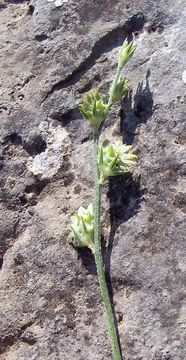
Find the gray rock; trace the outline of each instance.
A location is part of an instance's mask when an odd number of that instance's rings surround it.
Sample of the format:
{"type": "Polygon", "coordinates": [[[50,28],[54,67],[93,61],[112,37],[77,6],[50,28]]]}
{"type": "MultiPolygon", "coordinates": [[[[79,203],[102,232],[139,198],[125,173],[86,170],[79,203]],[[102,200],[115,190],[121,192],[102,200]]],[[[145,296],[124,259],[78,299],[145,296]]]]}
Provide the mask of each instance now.
{"type": "Polygon", "coordinates": [[[133,175],[111,180],[103,195],[103,234],[106,245],[110,234],[110,243],[104,254],[107,277],[111,276],[113,297],[124,360],[185,360],[186,320],[185,284],[186,278],[185,258],[186,254],[185,235],[186,231],[185,164],[186,152],[185,148],[186,132],[185,120],[186,106],[185,68],[186,45],[186,15],[183,1],[142,1],[106,0],[90,2],[84,0],[54,1],[41,0],[21,1],[7,0],[0,3],[0,24],[2,47],[0,58],[1,65],[0,82],[0,115],[1,119],[0,150],[1,189],[0,280],[0,354],[0,360],[23,360],[112,359],[111,351],[94,262],[88,250],[76,250],[68,244],[66,227],[70,215],[82,204],[87,205],[92,201],[93,189],[91,162],[92,154],[91,132],[78,110],[80,101],[84,93],[91,89],[98,88],[106,94],[116,69],[118,51],[125,37],[137,32],[138,51],[124,70],[132,90],[131,101],[113,107],[103,133],[103,137],[122,138],[124,142],[133,144],[139,160],[133,175]]]}

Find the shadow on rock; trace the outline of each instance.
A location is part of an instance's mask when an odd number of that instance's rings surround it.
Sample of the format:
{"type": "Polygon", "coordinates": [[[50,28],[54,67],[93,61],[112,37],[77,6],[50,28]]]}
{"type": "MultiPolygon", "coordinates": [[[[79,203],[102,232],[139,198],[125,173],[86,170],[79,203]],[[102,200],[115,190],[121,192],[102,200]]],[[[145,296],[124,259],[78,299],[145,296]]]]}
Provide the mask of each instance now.
{"type": "MultiPolygon", "coordinates": [[[[110,223],[111,225],[108,246],[104,254],[104,258],[105,270],[114,317],[117,331],[118,332],[115,309],[113,299],[113,290],[110,273],[111,257],[115,234],[118,227],[123,223],[135,215],[136,215],[139,210],[143,194],[140,190],[140,178],[134,180],[131,173],[124,175],[110,178],[108,196],[110,200],[110,223]]],[[[135,136],[137,127],[142,123],[144,123],[149,119],[153,112],[153,93],[150,91],[149,82],[150,71],[147,70],[145,86],[143,82],[139,83],[133,102],[132,101],[132,93],[130,96],[122,105],[121,114],[121,129],[123,137],[123,143],[132,144],[135,136]]],[[[96,275],[97,273],[94,259],[89,249],[78,249],[78,254],[82,261],[84,267],[92,274],[96,275]]]]}
{"type": "MultiPolygon", "coordinates": [[[[107,277],[110,278],[110,259],[113,246],[114,239],[115,233],[118,227],[124,222],[135,215],[139,211],[141,199],[143,194],[140,190],[140,179],[135,180],[132,178],[132,174],[129,173],[124,176],[119,176],[110,178],[109,185],[108,196],[110,200],[110,222],[111,226],[109,240],[107,249],[105,253],[104,259],[106,270],[107,277]]],[[[97,273],[96,267],[95,263],[94,258],[91,252],[88,248],[75,248],[78,253],[78,256],[81,260],[83,265],[89,273],[96,275],[97,273]]],[[[103,254],[104,252],[104,245],[103,246],[103,254]]],[[[102,240],[102,245],[104,242],[102,240]]]]}
{"type": "Polygon", "coordinates": [[[75,248],[78,254],[78,259],[81,259],[83,267],[88,271],[88,273],[92,274],[93,275],[97,275],[97,272],[94,257],[90,249],[85,247],[83,248],[75,248]]]}
{"type": "Polygon", "coordinates": [[[115,233],[118,227],[123,223],[135,215],[136,215],[140,208],[140,205],[143,194],[140,190],[140,178],[134,180],[132,177],[132,174],[129,173],[124,176],[120,176],[111,178],[109,182],[109,189],[108,194],[110,201],[110,223],[111,225],[109,241],[106,253],[105,260],[106,268],[108,273],[110,273],[110,260],[114,239],[115,233]]]}
{"type": "MultiPolygon", "coordinates": [[[[110,221],[111,227],[109,239],[109,243],[106,251],[104,255],[105,273],[109,291],[113,312],[119,344],[120,346],[120,341],[118,329],[118,326],[113,298],[113,289],[111,280],[110,269],[110,262],[113,245],[114,241],[115,233],[117,229],[120,224],[126,221],[137,213],[140,208],[140,205],[142,194],[140,191],[140,179],[134,180],[131,174],[127,174],[124,176],[119,176],[110,178],[109,183],[109,188],[108,195],[110,199],[110,221]]],[[[95,264],[94,258],[91,252],[88,248],[83,248],[79,249],[75,249],[78,251],[78,257],[81,258],[82,263],[88,272],[94,275],[97,275],[96,265],[95,264]]],[[[104,249],[102,249],[102,250],[104,254],[104,249]]]]}
{"type": "MultiPolygon", "coordinates": [[[[139,210],[143,194],[140,190],[140,178],[134,180],[131,173],[121,176],[110,178],[108,195],[110,200],[110,222],[111,226],[108,246],[104,256],[104,259],[106,275],[115,321],[117,327],[116,315],[115,312],[113,298],[113,290],[110,272],[111,262],[111,256],[116,230],[120,225],[135,215],[136,215],[139,210]]],[[[153,112],[153,94],[150,90],[149,83],[150,70],[147,70],[145,85],[143,82],[138,84],[137,90],[132,102],[132,93],[130,93],[128,99],[123,102],[121,112],[121,130],[123,138],[123,142],[127,144],[132,144],[135,136],[137,127],[141,124],[146,122],[151,116],[153,112]]]]}
{"type": "Polygon", "coordinates": [[[137,127],[141,124],[146,122],[151,116],[153,112],[153,93],[150,89],[149,84],[150,70],[147,70],[146,76],[145,85],[143,81],[139,83],[137,89],[136,93],[132,100],[132,92],[130,92],[128,99],[123,101],[121,111],[120,113],[121,121],[120,125],[123,138],[123,142],[127,144],[132,144],[135,136],[137,127]]]}

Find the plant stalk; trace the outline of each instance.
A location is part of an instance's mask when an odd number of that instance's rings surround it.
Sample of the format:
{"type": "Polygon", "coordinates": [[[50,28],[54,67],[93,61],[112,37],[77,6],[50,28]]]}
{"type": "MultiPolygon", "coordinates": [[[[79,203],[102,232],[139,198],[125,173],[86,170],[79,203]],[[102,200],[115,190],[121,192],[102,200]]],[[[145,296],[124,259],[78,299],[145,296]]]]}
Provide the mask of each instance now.
{"type": "Polygon", "coordinates": [[[99,134],[94,135],[94,189],[95,193],[94,202],[94,235],[95,253],[94,255],[99,281],[103,302],[107,320],[109,333],[112,346],[113,356],[113,360],[122,360],[118,339],[115,322],[109,294],[106,280],[102,255],[101,244],[100,214],[101,196],[101,188],[99,182],[99,171],[97,159],[98,159],[98,154],[99,134]]]}

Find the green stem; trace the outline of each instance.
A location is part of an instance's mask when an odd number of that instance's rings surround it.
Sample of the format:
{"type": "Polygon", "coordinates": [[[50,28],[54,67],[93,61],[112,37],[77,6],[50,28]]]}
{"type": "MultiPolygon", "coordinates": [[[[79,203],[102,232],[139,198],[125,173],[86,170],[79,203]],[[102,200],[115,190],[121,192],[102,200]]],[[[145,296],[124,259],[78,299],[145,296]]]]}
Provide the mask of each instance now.
{"type": "Polygon", "coordinates": [[[94,135],[94,185],[95,189],[94,216],[94,234],[95,252],[94,257],[95,255],[95,260],[99,281],[104,306],[108,324],[109,333],[111,341],[113,354],[113,360],[122,360],[116,329],[114,317],[111,304],[110,298],[106,281],[103,261],[102,257],[101,244],[100,216],[101,192],[99,181],[99,171],[97,159],[98,157],[98,151],[99,135],[94,135]]]}

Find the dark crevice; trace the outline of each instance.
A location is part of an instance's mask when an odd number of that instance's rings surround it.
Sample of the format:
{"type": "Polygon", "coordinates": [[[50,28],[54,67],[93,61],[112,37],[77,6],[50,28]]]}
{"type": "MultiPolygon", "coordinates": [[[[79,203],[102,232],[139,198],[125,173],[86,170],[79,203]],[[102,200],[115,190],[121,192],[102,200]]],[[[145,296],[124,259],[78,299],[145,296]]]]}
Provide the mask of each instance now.
{"type": "Polygon", "coordinates": [[[27,77],[22,84],[22,88],[29,83],[31,79],[35,77],[35,75],[31,75],[27,77]]]}
{"type": "Polygon", "coordinates": [[[20,330],[21,335],[26,329],[32,325],[33,325],[34,321],[32,320],[22,326],[20,330]]]}
{"type": "Polygon", "coordinates": [[[9,334],[11,335],[8,335],[1,340],[0,338],[0,354],[3,354],[7,349],[8,348],[14,345],[14,344],[17,340],[17,338],[13,335],[9,334]]]}
{"type": "Polygon", "coordinates": [[[28,328],[34,323],[35,319],[31,321],[30,321],[21,327],[19,330],[15,331],[15,334],[10,334],[4,337],[5,338],[0,338],[0,354],[4,354],[3,353],[8,350],[6,349],[12,346],[20,339],[21,339],[23,332],[28,328]]]}
{"type": "MultiPolygon", "coordinates": [[[[11,248],[12,245],[17,236],[17,230],[19,223],[19,218],[18,218],[13,225],[13,226],[9,234],[6,234],[4,237],[4,232],[0,238],[0,269],[2,268],[4,261],[4,257],[8,249],[11,248]]],[[[0,341],[1,343],[1,338],[0,341]]],[[[1,350],[1,345],[0,348],[1,350]]]]}
{"type": "Polygon", "coordinates": [[[48,180],[36,180],[36,182],[25,187],[24,193],[19,196],[19,201],[21,205],[21,206],[34,205],[37,203],[37,196],[39,196],[44,189],[48,183],[48,180]],[[29,194],[31,194],[32,195],[30,199],[29,194]]]}
{"type": "Polygon", "coordinates": [[[19,198],[20,201],[22,206],[26,205],[28,202],[28,201],[25,196],[26,195],[21,195],[19,198]]]}
{"type": "Polygon", "coordinates": [[[140,282],[141,281],[137,282],[135,280],[128,276],[123,277],[125,278],[113,277],[112,276],[112,281],[114,289],[114,291],[118,291],[123,290],[124,287],[133,288],[131,289],[136,289],[140,288],[140,282]]]}
{"type": "Polygon", "coordinates": [[[8,110],[9,109],[5,106],[3,105],[1,106],[0,107],[0,113],[2,113],[8,110]]]}
{"type": "Polygon", "coordinates": [[[15,266],[19,266],[23,264],[24,262],[24,256],[22,254],[18,253],[14,258],[14,264],[15,266]]]}
{"type": "Polygon", "coordinates": [[[35,184],[29,185],[27,185],[25,189],[25,193],[29,194],[32,193],[37,194],[35,195],[40,195],[42,191],[43,191],[45,187],[48,183],[48,181],[44,181],[45,180],[41,181],[37,181],[35,184]]]}
{"type": "Polygon", "coordinates": [[[37,340],[34,336],[33,334],[30,334],[26,335],[22,335],[21,338],[22,341],[30,345],[34,345],[37,341],[37,340]]]}
{"type": "Polygon", "coordinates": [[[41,193],[44,189],[48,183],[48,181],[46,180],[41,181],[37,180],[34,184],[28,185],[27,185],[25,189],[25,193],[30,194],[28,193],[33,193],[37,195],[40,195],[41,193]]]}
{"type": "Polygon", "coordinates": [[[74,174],[71,172],[65,172],[65,174],[61,168],[58,172],[53,178],[54,181],[57,180],[61,179],[64,187],[67,187],[73,183],[74,179],[74,174]]]}
{"type": "Polygon", "coordinates": [[[2,269],[3,263],[3,256],[0,256],[0,269],[2,269]]]}
{"type": "Polygon", "coordinates": [[[82,137],[81,144],[86,143],[86,142],[91,140],[92,138],[92,133],[89,133],[88,135],[83,138],[82,137]]]}
{"type": "Polygon", "coordinates": [[[23,147],[30,156],[35,157],[36,155],[41,153],[45,151],[47,147],[46,141],[43,139],[42,139],[41,135],[39,135],[37,136],[29,142],[25,142],[23,143],[23,147]]]}
{"type": "Polygon", "coordinates": [[[138,32],[142,30],[145,23],[145,19],[143,14],[139,13],[130,18],[129,20],[122,25],[117,27],[106,34],[96,42],[92,49],[91,54],[71,73],[63,80],[61,80],[54,85],[51,89],[46,95],[43,100],[42,103],[55,91],[57,91],[75,84],[79,81],[81,77],[95,65],[96,61],[100,58],[102,54],[110,51],[117,46],[121,46],[125,38],[131,39],[134,32],[138,32]]]}
{"type": "Polygon", "coordinates": [[[84,94],[85,92],[89,92],[91,90],[92,86],[92,81],[88,82],[90,83],[85,84],[82,88],[78,89],[78,93],[80,94],[84,94]]]}
{"type": "Polygon", "coordinates": [[[28,14],[29,15],[31,15],[32,16],[34,12],[35,8],[33,5],[29,5],[28,14]]]}
{"type": "Polygon", "coordinates": [[[35,36],[35,39],[39,42],[41,42],[47,39],[48,38],[46,34],[39,34],[35,36]]]}
{"type": "Polygon", "coordinates": [[[30,1],[26,0],[7,0],[7,3],[12,4],[17,4],[26,3],[24,2],[28,3],[30,1]]]}
{"type": "MultiPolygon", "coordinates": [[[[149,34],[155,33],[156,32],[161,34],[162,32],[163,34],[164,29],[167,24],[167,17],[164,13],[160,12],[156,12],[158,13],[156,14],[150,19],[146,25],[146,29],[149,34]]],[[[170,22],[170,19],[169,20],[170,22]]]]}
{"type": "Polygon", "coordinates": [[[12,134],[6,136],[3,143],[4,144],[22,145],[23,147],[30,156],[35,157],[36,155],[41,153],[45,151],[47,147],[46,141],[39,135],[36,136],[27,142],[22,140],[21,136],[16,133],[12,133],[12,134]]]}
{"type": "Polygon", "coordinates": [[[149,34],[152,33],[156,32],[161,33],[163,33],[164,29],[164,26],[162,25],[151,25],[153,26],[149,26],[147,30],[149,34]]]}
{"type": "Polygon", "coordinates": [[[16,133],[12,133],[12,134],[6,136],[4,140],[4,142],[5,144],[10,143],[16,145],[22,145],[22,140],[21,136],[16,133]]]}
{"type": "Polygon", "coordinates": [[[6,4],[4,3],[2,4],[0,4],[0,11],[6,8],[6,4]]]}
{"type": "Polygon", "coordinates": [[[67,126],[71,121],[74,121],[80,119],[81,116],[78,108],[73,108],[75,109],[70,109],[63,113],[57,112],[53,112],[52,117],[55,120],[59,121],[63,126],[67,126]]]}

